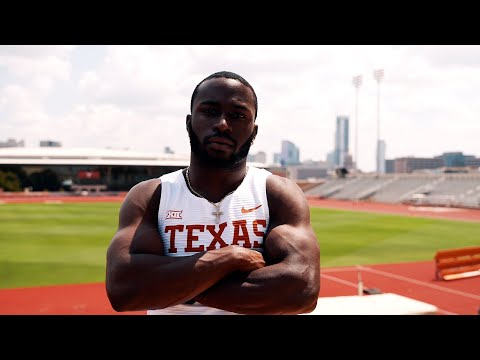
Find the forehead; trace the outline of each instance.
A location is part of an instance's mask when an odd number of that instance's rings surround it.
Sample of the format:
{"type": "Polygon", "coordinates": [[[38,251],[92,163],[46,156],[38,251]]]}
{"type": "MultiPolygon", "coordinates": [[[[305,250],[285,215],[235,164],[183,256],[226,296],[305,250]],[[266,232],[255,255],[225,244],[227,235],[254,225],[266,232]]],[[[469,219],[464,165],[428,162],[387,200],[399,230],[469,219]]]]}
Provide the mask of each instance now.
{"type": "Polygon", "coordinates": [[[249,87],[234,79],[222,78],[215,78],[206,81],[199,86],[195,102],[198,103],[209,101],[224,103],[233,102],[240,103],[246,106],[252,107],[253,112],[255,106],[253,92],[249,87]]]}

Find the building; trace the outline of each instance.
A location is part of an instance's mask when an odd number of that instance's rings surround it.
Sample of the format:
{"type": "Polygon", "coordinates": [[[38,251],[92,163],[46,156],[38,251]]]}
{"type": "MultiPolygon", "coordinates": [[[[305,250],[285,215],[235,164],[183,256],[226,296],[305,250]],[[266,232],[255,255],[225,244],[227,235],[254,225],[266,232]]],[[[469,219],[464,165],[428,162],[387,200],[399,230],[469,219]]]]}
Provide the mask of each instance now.
{"type": "Polygon", "coordinates": [[[169,146],[165,146],[167,147],[164,147],[164,153],[167,154],[174,154],[174,152],[169,146]]]}
{"type": "Polygon", "coordinates": [[[395,167],[394,169],[395,164],[395,160],[391,159],[387,160],[385,162],[386,173],[394,173],[395,167]]]}
{"type": "Polygon", "coordinates": [[[281,154],[279,153],[274,153],[273,156],[273,162],[275,165],[279,165],[281,161],[281,154]]]}
{"type": "Polygon", "coordinates": [[[473,168],[479,168],[480,170],[480,158],[477,158],[473,156],[465,156],[465,166],[473,168]]]}
{"type": "Polygon", "coordinates": [[[386,144],[384,140],[378,140],[377,144],[377,148],[376,155],[377,153],[376,160],[376,169],[377,173],[382,174],[386,173],[386,162],[385,158],[386,152],[386,144]]]}
{"type": "Polygon", "coordinates": [[[462,152],[446,152],[442,154],[442,155],[434,157],[435,158],[441,159],[443,162],[443,166],[448,167],[461,167],[465,166],[465,157],[462,152]]]}
{"type": "Polygon", "coordinates": [[[328,166],[328,169],[334,169],[336,167],[335,162],[335,151],[330,151],[332,152],[328,152],[326,158],[326,162],[328,166]]]}
{"type": "MultiPolygon", "coordinates": [[[[127,191],[136,184],[145,180],[158,177],[166,173],[188,167],[190,160],[190,156],[161,153],[148,153],[125,150],[51,147],[38,147],[32,148],[18,147],[0,148],[0,172],[12,172],[18,177],[22,189],[28,188],[34,191],[104,191],[127,191]]],[[[265,167],[263,163],[246,162],[248,164],[259,167],[265,167]]]]}
{"type": "Polygon", "coordinates": [[[48,140],[44,140],[40,141],[40,147],[60,147],[62,146],[60,142],[56,141],[48,140]]]}
{"type": "Polygon", "coordinates": [[[353,169],[355,168],[353,159],[351,154],[347,153],[344,157],[344,163],[343,167],[347,168],[348,169],[353,169]]]}
{"type": "Polygon", "coordinates": [[[416,170],[425,169],[435,169],[443,166],[443,160],[440,158],[425,158],[405,157],[394,159],[394,173],[410,173],[416,170]]]}
{"type": "Polygon", "coordinates": [[[248,154],[247,160],[253,162],[261,163],[265,163],[267,162],[266,153],[262,151],[261,151],[254,154],[248,154]]]}
{"type": "Polygon", "coordinates": [[[297,181],[308,180],[312,180],[312,179],[316,180],[328,177],[328,167],[326,163],[322,164],[316,164],[308,165],[304,164],[292,166],[288,166],[286,167],[288,175],[287,176],[291,179],[297,181]]]}
{"type": "Polygon", "coordinates": [[[345,167],[345,158],[349,152],[349,117],[345,115],[340,115],[336,117],[336,125],[334,147],[334,167],[345,167]]]}
{"type": "Polygon", "coordinates": [[[15,173],[20,180],[22,188],[29,188],[34,191],[86,190],[127,191],[138,182],[163,175],[168,172],[189,166],[189,157],[184,157],[167,154],[155,154],[135,152],[126,150],[50,147],[34,147],[24,148],[6,148],[0,149],[0,171],[9,171],[15,173]]]}
{"type": "Polygon", "coordinates": [[[446,152],[441,155],[431,158],[427,158],[405,157],[386,160],[386,173],[409,173],[421,170],[432,170],[436,169],[440,172],[448,171],[448,169],[454,169],[457,171],[462,168],[468,172],[473,170],[474,171],[480,168],[480,158],[470,155],[465,155],[461,152],[446,152]]]}
{"type": "Polygon", "coordinates": [[[299,149],[294,143],[286,140],[283,140],[281,144],[280,164],[283,166],[294,165],[300,164],[299,149]]]}
{"type": "Polygon", "coordinates": [[[0,148],[7,147],[24,147],[25,145],[24,140],[22,140],[18,141],[12,138],[8,138],[7,141],[3,142],[0,142],[0,148]]]}

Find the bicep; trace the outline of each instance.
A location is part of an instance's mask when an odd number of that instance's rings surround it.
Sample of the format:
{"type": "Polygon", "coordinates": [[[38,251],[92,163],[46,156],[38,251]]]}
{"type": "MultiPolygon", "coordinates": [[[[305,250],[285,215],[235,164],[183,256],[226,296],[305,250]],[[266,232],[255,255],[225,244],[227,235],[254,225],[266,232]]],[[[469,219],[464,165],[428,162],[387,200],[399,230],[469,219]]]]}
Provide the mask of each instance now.
{"type": "Polygon", "coordinates": [[[157,225],[157,216],[161,185],[154,187],[153,184],[143,184],[142,186],[133,188],[127,195],[119,211],[119,224],[117,232],[115,234],[109,247],[109,253],[114,255],[145,254],[150,254],[163,255],[163,246],[157,225]]]}
{"type": "Polygon", "coordinates": [[[290,262],[293,261],[298,261],[315,260],[319,255],[319,249],[316,236],[312,228],[308,226],[285,224],[281,224],[272,228],[267,236],[264,245],[266,260],[270,264],[278,263],[282,261],[290,262]]]}
{"type": "Polygon", "coordinates": [[[310,208],[307,200],[302,190],[295,184],[285,179],[278,179],[269,182],[269,200],[271,216],[269,229],[264,243],[267,260],[272,263],[277,263],[281,261],[317,261],[319,258],[319,247],[316,235],[311,225],[310,216],[310,208]]]}

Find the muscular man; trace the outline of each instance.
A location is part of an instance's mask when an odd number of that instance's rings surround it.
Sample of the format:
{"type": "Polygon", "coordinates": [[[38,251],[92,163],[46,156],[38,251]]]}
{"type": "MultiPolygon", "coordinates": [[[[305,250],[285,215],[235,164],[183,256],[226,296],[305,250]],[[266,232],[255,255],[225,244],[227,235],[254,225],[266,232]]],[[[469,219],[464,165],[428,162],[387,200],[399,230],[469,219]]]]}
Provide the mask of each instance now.
{"type": "Polygon", "coordinates": [[[119,213],[119,227],[110,244],[107,253],[106,290],[112,306],[116,311],[148,310],[147,314],[299,314],[313,311],[317,302],[320,286],[320,252],[318,242],[310,223],[310,210],[303,192],[295,182],[255,167],[247,166],[246,157],[258,131],[256,120],[258,109],[257,96],[252,86],[242,77],[234,73],[222,71],[208,76],[197,85],[191,97],[190,114],[185,117],[191,146],[190,166],[135,185],[126,196],[119,213]]]}

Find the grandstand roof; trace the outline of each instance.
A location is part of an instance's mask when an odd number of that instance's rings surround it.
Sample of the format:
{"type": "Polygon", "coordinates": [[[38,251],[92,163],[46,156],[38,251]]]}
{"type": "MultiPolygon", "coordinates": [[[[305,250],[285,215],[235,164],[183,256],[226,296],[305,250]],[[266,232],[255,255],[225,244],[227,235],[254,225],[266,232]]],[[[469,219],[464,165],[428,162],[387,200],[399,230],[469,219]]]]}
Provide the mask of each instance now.
{"type": "Polygon", "coordinates": [[[189,164],[189,156],[183,156],[174,154],[138,152],[126,150],[87,148],[42,147],[9,147],[5,148],[0,148],[0,164],[19,164],[26,165],[30,164],[53,165],[129,165],[160,166],[185,166],[189,164]]]}
{"type": "MultiPolygon", "coordinates": [[[[0,149],[0,165],[121,165],[144,166],[189,166],[190,155],[182,155],[162,153],[157,153],[139,152],[127,150],[88,148],[41,147],[6,147],[0,149]]],[[[264,164],[248,162],[251,165],[264,168],[264,164]]]]}

